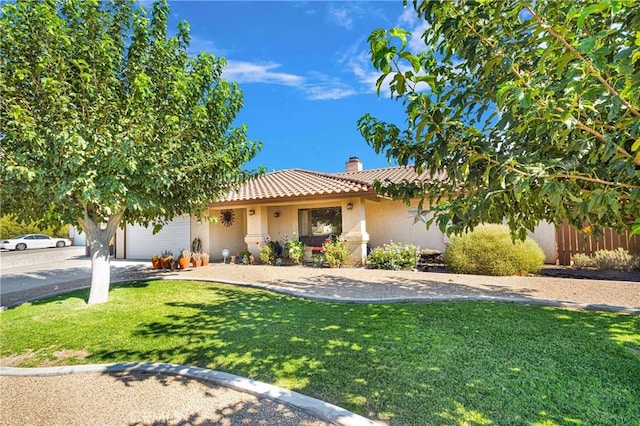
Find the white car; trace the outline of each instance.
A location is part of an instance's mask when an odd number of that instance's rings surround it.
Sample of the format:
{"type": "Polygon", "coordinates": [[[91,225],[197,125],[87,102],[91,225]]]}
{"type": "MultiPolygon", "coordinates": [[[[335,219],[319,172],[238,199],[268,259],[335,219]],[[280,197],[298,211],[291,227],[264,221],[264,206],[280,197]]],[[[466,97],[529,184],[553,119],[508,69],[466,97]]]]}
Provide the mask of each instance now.
{"type": "Polygon", "coordinates": [[[72,244],[71,240],[62,238],[56,238],[41,234],[27,234],[0,241],[0,248],[4,249],[21,251],[26,249],[62,247],[69,246],[72,244]]]}

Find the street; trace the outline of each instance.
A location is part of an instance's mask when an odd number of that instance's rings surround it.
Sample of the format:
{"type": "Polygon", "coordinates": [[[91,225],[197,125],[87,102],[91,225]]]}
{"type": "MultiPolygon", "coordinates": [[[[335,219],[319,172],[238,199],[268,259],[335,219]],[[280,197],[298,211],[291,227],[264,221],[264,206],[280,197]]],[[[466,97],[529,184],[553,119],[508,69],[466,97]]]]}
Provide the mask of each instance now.
{"type": "MultiPolygon", "coordinates": [[[[86,247],[72,246],[72,247],[18,251],[0,251],[0,306],[6,307],[15,305],[19,301],[30,298],[28,295],[47,295],[76,288],[88,287],[91,279],[91,259],[85,255],[86,247]]],[[[111,259],[111,277],[120,273],[150,268],[150,262],[117,260],[111,259]]]]}

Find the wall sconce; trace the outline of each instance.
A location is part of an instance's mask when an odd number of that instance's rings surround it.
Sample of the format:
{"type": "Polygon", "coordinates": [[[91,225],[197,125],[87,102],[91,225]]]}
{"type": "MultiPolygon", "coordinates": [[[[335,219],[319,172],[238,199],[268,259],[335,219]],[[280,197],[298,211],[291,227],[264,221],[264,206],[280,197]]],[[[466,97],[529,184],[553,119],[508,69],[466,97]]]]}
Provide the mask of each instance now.
{"type": "Polygon", "coordinates": [[[249,209],[248,211],[248,215],[252,216],[253,215],[255,214],[255,210],[253,209],[249,209]]]}
{"type": "Polygon", "coordinates": [[[352,210],[353,208],[353,203],[349,202],[348,204],[347,202],[346,209],[348,210],[352,210]]]}
{"type": "Polygon", "coordinates": [[[274,212],[274,217],[277,218],[280,216],[280,212],[279,211],[275,211],[277,212],[274,212]]]}

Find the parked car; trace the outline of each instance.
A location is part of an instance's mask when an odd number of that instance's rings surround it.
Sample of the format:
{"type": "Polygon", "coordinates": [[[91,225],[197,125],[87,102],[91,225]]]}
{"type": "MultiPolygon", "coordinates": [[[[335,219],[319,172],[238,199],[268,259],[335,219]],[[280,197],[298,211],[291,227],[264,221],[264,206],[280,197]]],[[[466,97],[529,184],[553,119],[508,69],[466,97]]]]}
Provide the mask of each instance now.
{"type": "Polygon", "coordinates": [[[19,251],[27,249],[62,247],[69,246],[73,243],[68,239],[51,237],[43,234],[27,234],[4,240],[0,244],[0,248],[11,250],[17,250],[19,251]]]}

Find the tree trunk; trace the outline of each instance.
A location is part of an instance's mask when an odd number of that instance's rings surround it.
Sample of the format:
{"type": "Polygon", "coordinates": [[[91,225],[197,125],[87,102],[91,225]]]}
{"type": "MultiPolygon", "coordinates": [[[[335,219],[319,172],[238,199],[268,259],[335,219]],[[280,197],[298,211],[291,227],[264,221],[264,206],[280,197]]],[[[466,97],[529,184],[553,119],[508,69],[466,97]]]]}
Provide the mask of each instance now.
{"type": "Polygon", "coordinates": [[[90,252],[92,268],[92,274],[90,291],[88,304],[107,303],[110,283],[110,263],[109,242],[115,233],[124,212],[122,212],[114,216],[110,217],[106,223],[98,223],[86,213],[84,219],[79,221],[80,225],[86,233],[90,252]]]}
{"type": "Polygon", "coordinates": [[[110,262],[109,243],[110,237],[104,232],[95,232],[91,235],[87,234],[90,244],[90,249],[92,272],[91,284],[88,304],[104,303],[108,301],[108,295],[110,283],[110,262]]]}

